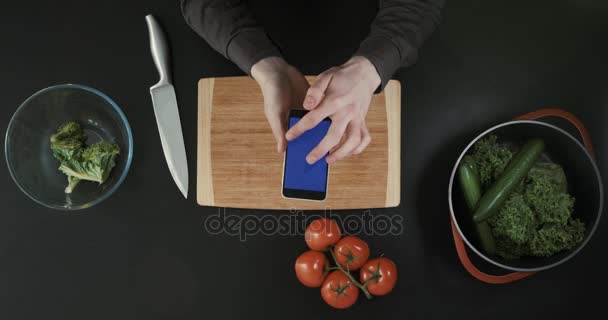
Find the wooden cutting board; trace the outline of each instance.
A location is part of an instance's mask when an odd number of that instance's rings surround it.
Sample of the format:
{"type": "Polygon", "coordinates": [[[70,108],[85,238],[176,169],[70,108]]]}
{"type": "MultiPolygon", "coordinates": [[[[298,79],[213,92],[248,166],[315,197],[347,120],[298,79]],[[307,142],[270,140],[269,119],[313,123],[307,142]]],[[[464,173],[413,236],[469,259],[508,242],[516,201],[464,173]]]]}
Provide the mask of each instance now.
{"type": "Polygon", "coordinates": [[[399,81],[389,81],[383,93],[374,96],[367,117],[367,125],[373,141],[362,154],[340,161],[330,166],[328,184],[327,199],[321,202],[283,198],[281,192],[284,155],[276,153],[276,144],[263,112],[263,97],[256,82],[248,77],[202,78],[198,85],[198,142],[197,203],[207,206],[266,209],[303,209],[312,210],[377,208],[398,206],[400,202],[400,127],[401,90],[399,81]]]}

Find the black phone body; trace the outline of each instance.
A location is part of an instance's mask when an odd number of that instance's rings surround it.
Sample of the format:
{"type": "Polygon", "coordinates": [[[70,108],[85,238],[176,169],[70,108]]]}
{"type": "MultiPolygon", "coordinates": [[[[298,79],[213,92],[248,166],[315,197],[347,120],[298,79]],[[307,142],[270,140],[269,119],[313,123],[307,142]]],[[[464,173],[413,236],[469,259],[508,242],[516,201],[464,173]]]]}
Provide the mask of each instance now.
{"type": "MultiPolygon", "coordinates": [[[[326,134],[331,124],[331,119],[327,118],[322,121],[314,128],[307,131],[294,140],[288,142],[285,154],[283,176],[282,195],[287,198],[321,201],[325,200],[327,196],[327,191],[329,167],[325,159],[327,154],[316,162],[311,165],[306,162],[306,155],[316,147],[326,134]]],[[[303,109],[291,109],[289,114],[288,123],[288,128],[290,128],[309,112],[303,109]]]]}

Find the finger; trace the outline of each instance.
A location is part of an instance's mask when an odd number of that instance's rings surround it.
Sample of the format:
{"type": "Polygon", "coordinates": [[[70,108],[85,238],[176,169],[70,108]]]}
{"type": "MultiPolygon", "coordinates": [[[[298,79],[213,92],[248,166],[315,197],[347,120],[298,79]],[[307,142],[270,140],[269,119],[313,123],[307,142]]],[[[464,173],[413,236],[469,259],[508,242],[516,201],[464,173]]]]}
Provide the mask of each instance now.
{"type": "Polygon", "coordinates": [[[362,129],[361,138],[360,144],[355,148],[352,154],[355,155],[359,154],[364,151],[371,142],[371,136],[369,132],[369,131],[364,123],[361,129],[362,129]]]}
{"type": "Polygon", "coordinates": [[[306,160],[309,164],[313,164],[324,156],[335,146],[340,142],[340,140],[346,129],[348,122],[344,121],[339,122],[333,122],[330,127],[326,135],[316,147],[307,155],[306,160]]]}
{"type": "Polygon", "coordinates": [[[360,145],[362,137],[362,131],[359,125],[355,125],[354,122],[351,122],[348,127],[346,131],[346,139],[342,145],[341,145],[329,155],[326,159],[328,164],[332,164],[335,162],[351,155],[358,146],[360,145]]]}
{"type": "Polygon", "coordinates": [[[319,75],[317,79],[313,84],[308,90],[305,98],[303,103],[303,107],[308,110],[312,110],[318,106],[323,98],[328,87],[333,77],[333,68],[319,75]]]}
{"type": "Polygon", "coordinates": [[[305,132],[315,127],[322,121],[329,116],[334,113],[336,108],[327,102],[323,102],[318,108],[309,112],[303,117],[294,125],[288,130],[285,136],[287,141],[291,141],[295,139],[301,135],[305,132]]]}
{"type": "MultiPolygon", "coordinates": [[[[285,131],[286,121],[283,121],[283,115],[278,113],[274,113],[272,114],[267,112],[266,115],[267,120],[271,128],[272,132],[277,144],[277,153],[281,153],[285,151],[287,142],[285,139],[285,131]]],[[[273,110],[270,107],[269,110],[273,110]]]]}

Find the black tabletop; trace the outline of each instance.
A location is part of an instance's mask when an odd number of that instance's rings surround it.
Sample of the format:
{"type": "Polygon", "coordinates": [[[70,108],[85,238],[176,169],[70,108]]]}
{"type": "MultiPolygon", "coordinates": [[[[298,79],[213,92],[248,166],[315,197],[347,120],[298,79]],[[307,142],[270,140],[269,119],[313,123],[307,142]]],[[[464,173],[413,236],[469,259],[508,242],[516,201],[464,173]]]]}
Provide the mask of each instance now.
{"type": "MultiPolygon", "coordinates": [[[[302,236],[253,234],[244,241],[227,233],[213,234],[205,229],[205,219],[222,209],[197,206],[195,201],[196,145],[196,83],[202,77],[242,75],[240,71],[201,40],[184,24],[177,1],[3,1],[0,5],[0,129],[3,136],[11,115],[23,100],[39,89],[58,83],[78,83],[92,86],[110,95],[125,112],[134,133],[134,162],[124,183],[113,197],[92,208],[72,214],[45,209],[28,199],[12,181],[4,164],[0,168],[0,319],[225,319],[248,318],[290,319],[325,318],[469,318],[521,319],[556,318],[601,314],[605,309],[601,292],[607,282],[608,264],[603,246],[608,236],[605,218],[591,241],[572,261],[514,284],[493,287],[469,277],[457,260],[449,228],[447,185],[452,164],[467,142],[485,128],[541,107],[559,107],[573,112],[586,123],[595,142],[599,167],[608,178],[608,41],[608,5],[602,0],[486,1],[460,0],[447,3],[443,23],[421,52],[418,64],[394,76],[402,82],[402,204],[396,208],[370,211],[373,215],[402,216],[404,232],[394,236],[364,235],[375,255],[383,254],[397,262],[400,279],[392,295],[362,302],[347,311],[337,311],[325,305],[316,289],[303,288],[294,277],[293,262],[306,248],[302,236]],[[169,35],[172,49],[174,81],[178,97],[191,177],[189,199],[184,200],[170,176],[163,156],[148,89],[158,78],[150,56],[144,15],[155,14],[169,35]]],[[[286,59],[307,74],[314,74],[346,60],[366,34],[377,1],[253,1],[252,9],[283,49],[286,59]]],[[[285,212],[225,209],[225,214],[240,216],[255,214],[289,215],[285,212]]],[[[334,214],[357,214],[363,211],[347,211],[334,214]]]]}

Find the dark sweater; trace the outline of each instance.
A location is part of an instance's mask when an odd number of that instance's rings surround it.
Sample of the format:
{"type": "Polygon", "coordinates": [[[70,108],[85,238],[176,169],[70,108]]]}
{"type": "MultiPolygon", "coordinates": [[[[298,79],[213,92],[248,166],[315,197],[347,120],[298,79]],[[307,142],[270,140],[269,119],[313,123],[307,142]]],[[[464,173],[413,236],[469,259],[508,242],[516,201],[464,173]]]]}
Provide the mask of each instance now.
{"type": "MultiPolygon", "coordinates": [[[[383,88],[398,68],[412,65],[416,61],[419,49],[424,41],[432,32],[440,21],[441,8],[446,0],[380,0],[378,13],[371,26],[371,31],[361,44],[355,55],[363,56],[370,60],[379,73],[383,88]]],[[[217,51],[236,64],[249,75],[253,65],[261,59],[272,56],[282,56],[263,28],[259,25],[243,0],[181,0],[181,6],[186,22],[217,51]]]]}

